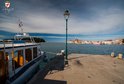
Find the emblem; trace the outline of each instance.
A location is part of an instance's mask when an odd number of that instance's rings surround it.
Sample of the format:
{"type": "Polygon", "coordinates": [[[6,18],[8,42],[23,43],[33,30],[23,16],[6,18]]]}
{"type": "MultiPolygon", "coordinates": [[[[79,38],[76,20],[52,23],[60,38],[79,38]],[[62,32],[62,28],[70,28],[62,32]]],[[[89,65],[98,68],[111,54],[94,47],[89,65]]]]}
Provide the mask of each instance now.
{"type": "Polygon", "coordinates": [[[10,7],[10,2],[8,1],[5,2],[5,7],[8,8],[10,7]]]}

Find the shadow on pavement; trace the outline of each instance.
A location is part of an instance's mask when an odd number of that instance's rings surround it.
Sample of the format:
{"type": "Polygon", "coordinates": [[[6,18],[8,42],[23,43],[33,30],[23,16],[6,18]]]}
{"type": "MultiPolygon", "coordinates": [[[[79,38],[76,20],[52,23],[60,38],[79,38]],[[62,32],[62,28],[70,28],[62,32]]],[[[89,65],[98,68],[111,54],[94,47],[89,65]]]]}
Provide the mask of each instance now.
{"type": "Polygon", "coordinates": [[[51,63],[49,67],[49,71],[56,70],[61,70],[59,71],[64,70],[64,58],[62,56],[60,57],[61,56],[54,58],[53,62],[51,63]]]}
{"type": "Polygon", "coordinates": [[[43,81],[38,84],[67,84],[67,81],[57,80],[44,79],[43,81]]]}
{"type": "Polygon", "coordinates": [[[55,57],[51,59],[49,59],[51,60],[45,63],[43,62],[42,61],[40,65],[42,66],[39,70],[31,80],[26,83],[28,84],[67,84],[66,81],[52,80],[44,79],[47,74],[50,73],[51,74],[52,72],[52,74],[56,72],[54,71],[60,71],[64,70],[64,56],[57,56],[55,57]]]}

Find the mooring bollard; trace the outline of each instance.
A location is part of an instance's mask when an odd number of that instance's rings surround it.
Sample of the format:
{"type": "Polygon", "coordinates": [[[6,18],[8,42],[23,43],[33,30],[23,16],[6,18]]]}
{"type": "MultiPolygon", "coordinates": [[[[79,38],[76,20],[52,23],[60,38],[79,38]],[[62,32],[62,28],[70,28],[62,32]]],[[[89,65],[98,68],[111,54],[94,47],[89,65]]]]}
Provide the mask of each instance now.
{"type": "Polygon", "coordinates": [[[114,57],[114,52],[112,52],[111,55],[111,57],[114,57]]]}
{"type": "Polygon", "coordinates": [[[64,57],[65,53],[65,50],[61,50],[61,53],[64,57]]]}
{"type": "Polygon", "coordinates": [[[123,57],[123,55],[122,54],[118,54],[118,59],[122,59],[123,57]]]}

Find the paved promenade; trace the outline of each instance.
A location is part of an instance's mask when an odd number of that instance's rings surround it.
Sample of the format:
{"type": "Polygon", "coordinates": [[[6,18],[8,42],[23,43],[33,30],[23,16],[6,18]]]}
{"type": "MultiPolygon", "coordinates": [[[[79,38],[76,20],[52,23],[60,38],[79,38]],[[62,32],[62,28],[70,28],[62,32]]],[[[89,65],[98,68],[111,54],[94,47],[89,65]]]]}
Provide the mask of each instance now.
{"type": "Polygon", "coordinates": [[[73,54],[69,55],[69,65],[65,66],[64,70],[53,70],[49,72],[48,73],[45,77],[44,79],[40,79],[40,74],[36,75],[35,76],[28,84],[124,84],[124,60],[113,58],[109,56],[105,55],[96,55],[80,54],[73,54]]]}

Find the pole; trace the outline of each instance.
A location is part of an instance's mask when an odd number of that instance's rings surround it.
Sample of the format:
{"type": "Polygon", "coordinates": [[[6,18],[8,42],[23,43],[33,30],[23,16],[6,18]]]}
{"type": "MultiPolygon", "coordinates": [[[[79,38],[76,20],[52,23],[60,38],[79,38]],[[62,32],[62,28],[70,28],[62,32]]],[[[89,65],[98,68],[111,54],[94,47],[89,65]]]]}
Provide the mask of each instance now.
{"type": "Polygon", "coordinates": [[[68,60],[68,47],[67,43],[68,37],[68,27],[67,29],[68,25],[68,19],[66,19],[66,60],[68,60]]]}

